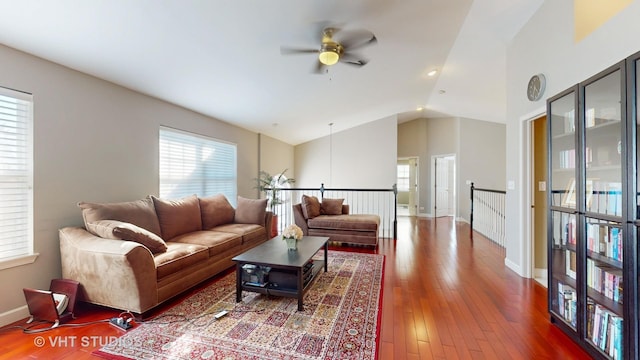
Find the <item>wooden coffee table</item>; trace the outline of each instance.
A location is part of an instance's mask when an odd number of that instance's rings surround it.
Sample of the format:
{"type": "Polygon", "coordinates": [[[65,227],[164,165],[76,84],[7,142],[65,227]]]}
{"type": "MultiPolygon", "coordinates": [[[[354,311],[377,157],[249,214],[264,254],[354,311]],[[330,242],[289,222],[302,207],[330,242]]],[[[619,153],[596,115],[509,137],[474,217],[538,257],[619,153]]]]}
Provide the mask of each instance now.
{"type": "Polygon", "coordinates": [[[326,273],[328,269],[327,261],[328,251],[328,237],[304,236],[298,243],[298,249],[290,252],[281,237],[277,236],[233,258],[236,263],[236,302],[242,302],[242,290],[277,296],[298,298],[298,311],[303,311],[303,297],[322,267],[326,273]],[[272,284],[268,283],[262,286],[243,283],[242,274],[244,264],[250,264],[269,267],[273,270],[281,270],[296,273],[297,287],[294,289],[276,287],[272,284]],[[304,267],[321,248],[324,248],[324,260],[314,260],[311,270],[311,279],[304,280],[304,267]]]}

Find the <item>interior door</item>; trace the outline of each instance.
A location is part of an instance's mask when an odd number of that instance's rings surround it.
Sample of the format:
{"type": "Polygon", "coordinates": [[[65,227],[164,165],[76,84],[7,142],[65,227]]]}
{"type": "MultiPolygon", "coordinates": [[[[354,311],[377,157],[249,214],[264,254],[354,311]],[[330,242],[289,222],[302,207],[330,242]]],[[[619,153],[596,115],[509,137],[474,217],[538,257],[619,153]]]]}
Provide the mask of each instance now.
{"type": "Polygon", "coordinates": [[[417,190],[418,185],[417,176],[417,159],[412,157],[409,161],[409,204],[408,208],[409,212],[409,216],[417,216],[417,200],[416,202],[417,194],[417,190]]]}
{"type": "Polygon", "coordinates": [[[454,161],[451,156],[443,156],[441,157],[435,157],[435,167],[434,165],[435,177],[434,185],[435,191],[435,216],[438,217],[452,215],[454,210],[453,207],[453,200],[454,196],[453,191],[454,161]]]}

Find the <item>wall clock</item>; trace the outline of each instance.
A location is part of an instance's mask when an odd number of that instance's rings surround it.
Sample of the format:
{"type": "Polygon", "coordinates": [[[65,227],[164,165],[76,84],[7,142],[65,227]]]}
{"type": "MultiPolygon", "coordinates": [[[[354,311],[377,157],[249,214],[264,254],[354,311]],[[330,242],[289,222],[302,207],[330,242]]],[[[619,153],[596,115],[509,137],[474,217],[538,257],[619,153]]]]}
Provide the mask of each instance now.
{"type": "Polygon", "coordinates": [[[546,84],[546,80],[544,74],[536,74],[530,78],[527,88],[527,96],[530,101],[537,101],[541,99],[544,93],[546,84]]]}

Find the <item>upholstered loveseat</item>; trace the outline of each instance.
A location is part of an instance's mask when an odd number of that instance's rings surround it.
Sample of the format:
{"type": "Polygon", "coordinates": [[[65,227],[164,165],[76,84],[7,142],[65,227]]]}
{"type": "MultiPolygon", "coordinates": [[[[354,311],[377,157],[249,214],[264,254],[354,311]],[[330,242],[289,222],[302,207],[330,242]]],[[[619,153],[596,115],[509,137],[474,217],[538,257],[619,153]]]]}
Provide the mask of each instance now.
{"type": "Polygon", "coordinates": [[[142,313],[232,266],[231,258],[269,239],[267,229],[271,228],[272,213],[266,210],[266,200],[252,200],[239,197],[235,210],[223,195],[199,198],[194,195],[177,200],[168,200],[150,196],[144,199],[130,202],[98,204],[82,202],[78,204],[82,211],[85,227],[67,227],[59,230],[62,271],[62,277],[80,282],[82,291],[80,298],[87,302],[133,312],[142,313]]]}
{"type": "Polygon", "coordinates": [[[379,238],[379,227],[380,221],[379,216],[368,214],[349,214],[349,205],[343,203],[344,199],[335,199],[323,198],[321,202],[314,196],[303,195],[301,203],[293,205],[294,221],[302,230],[305,235],[314,236],[324,236],[329,237],[331,242],[338,242],[352,244],[377,246],[379,238]]]}

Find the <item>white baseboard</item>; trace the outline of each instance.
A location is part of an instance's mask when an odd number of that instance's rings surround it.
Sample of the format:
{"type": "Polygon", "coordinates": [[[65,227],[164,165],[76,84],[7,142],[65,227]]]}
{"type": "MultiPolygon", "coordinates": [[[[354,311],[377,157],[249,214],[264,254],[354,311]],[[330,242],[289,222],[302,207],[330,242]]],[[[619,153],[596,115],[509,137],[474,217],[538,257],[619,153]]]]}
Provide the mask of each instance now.
{"type": "Polygon", "coordinates": [[[537,278],[544,278],[546,279],[548,275],[548,269],[535,268],[534,271],[534,277],[537,278]]]}
{"type": "Polygon", "coordinates": [[[4,326],[12,323],[29,317],[30,315],[28,308],[25,304],[24,306],[19,307],[0,314],[0,326],[4,326]]]}
{"type": "Polygon", "coordinates": [[[511,261],[507,258],[505,258],[505,266],[506,266],[520,276],[523,277],[523,275],[521,267],[515,263],[511,261]]]}
{"type": "Polygon", "coordinates": [[[469,221],[466,219],[461,217],[457,217],[456,220],[456,221],[461,222],[467,223],[468,225],[469,221]]]}

